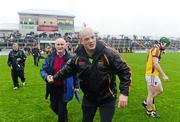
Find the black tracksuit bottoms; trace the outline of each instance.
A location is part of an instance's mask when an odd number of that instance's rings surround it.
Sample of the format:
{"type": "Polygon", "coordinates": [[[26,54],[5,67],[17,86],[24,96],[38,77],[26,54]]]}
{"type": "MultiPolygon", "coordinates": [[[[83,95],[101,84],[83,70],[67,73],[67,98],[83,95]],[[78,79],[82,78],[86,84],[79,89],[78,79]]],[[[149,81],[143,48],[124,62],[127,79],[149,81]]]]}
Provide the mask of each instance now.
{"type": "Polygon", "coordinates": [[[62,88],[56,86],[52,86],[54,87],[51,87],[50,96],[50,106],[54,113],[55,112],[58,116],[58,122],[68,122],[68,113],[67,106],[67,102],[64,101],[64,92],[62,88]]]}
{"type": "Polygon", "coordinates": [[[82,122],[93,122],[93,120],[97,110],[98,107],[100,112],[100,117],[101,121],[99,122],[112,122],[112,119],[114,115],[115,111],[115,102],[116,104],[115,100],[113,100],[109,102],[101,104],[99,104],[96,102],[89,101],[87,98],[83,97],[82,106],[83,115],[83,119],[82,122]]]}
{"type": "Polygon", "coordinates": [[[20,70],[16,70],[12,69],[11,72],[11,74],[13,82],[14,87],[19,87],[18,78],[19,76],[21,80],[23,82],[25,82],[24,71],[24,69],[20,70]]]}

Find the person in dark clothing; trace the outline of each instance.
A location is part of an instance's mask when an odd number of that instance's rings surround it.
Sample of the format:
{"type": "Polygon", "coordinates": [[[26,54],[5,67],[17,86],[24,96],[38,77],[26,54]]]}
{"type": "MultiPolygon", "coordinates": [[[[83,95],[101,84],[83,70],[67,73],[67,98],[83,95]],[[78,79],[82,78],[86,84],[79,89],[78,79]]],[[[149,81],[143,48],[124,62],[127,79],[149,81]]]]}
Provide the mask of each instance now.
{"type": "Polygon", "coordinates": [[[80,33],[80,44],[76,50],[76,55],[67,63],[65,67],[56,74],[54,76],[50,75],[47,77],[48,83],[53,83],[58,80],[58,81],[62,80],[70,75],[77,75],[78,79],[80,83],[80,87],[84,94],[82,104],[83,117],[82,122],[93,122],[94,117],[98,107],[99,109],[101,122],[112,122],[112,119],[115,112],[115,102],[117,94],[116,85],[116,73],[120,80],[120,94],[119,98],[118,107],[123,108],[127,106],[128,97],[129,93],[129,88],[131,81],[131,74],[130,69],[122,58],[118,52],[107,46],[102,42],[96,40],[94,32],[91,28],[83,28],[80,33]]]}
{"type": "Polygon", "coordinates": [[[73,90],[77,90],[78,88],[78,83],[77,79],[73,76],[70,77],[64,80],[56,80],[53,84],[49,84],[47,80],[47,76],[56,74],[58,71],[62,69],[62,68],[66,63],[72,56],[67,50],[66,52],[66,41],[62,38],[60,38],[55,41],[55,50],[47,56],[44,62],[40,71],[42,77],[46,82],[46,97],[47,99],[49,93],[50,95],[50,104],[51,108],[58,116],[58,122],[68,122],[68,117],[67,102],[72,99],[72,94],[73,90]],[[67,87],[67,85],[71,84],[72,83],[71,87],[67,87]],[[69,93],[67,92],[70,92],[70,96],[68,98],[69,93]]]}
{"type": "Polygon", "coordinates": [[[19,47],[17,43],[13,43],[12,48],[12,52],[11,50],[8,56],[8,62],[7,62],[9,67],[11,67],[11,74],[14,86],[14,88],[15,90],[19,88],[18,77],[20,77],[24,87],[26,85],[24,73],[25,63],[26,57],[25,53],[21,50],[19,50],[19,47]]]}
{"type": "Polygon", "coordinates": [[[41,56],[40,50],[39,49],[37,44],[32,50],[32,54],[34,59],[34,65],[37,66],[38,66],[39,60],[39,59],[41,56]]]}

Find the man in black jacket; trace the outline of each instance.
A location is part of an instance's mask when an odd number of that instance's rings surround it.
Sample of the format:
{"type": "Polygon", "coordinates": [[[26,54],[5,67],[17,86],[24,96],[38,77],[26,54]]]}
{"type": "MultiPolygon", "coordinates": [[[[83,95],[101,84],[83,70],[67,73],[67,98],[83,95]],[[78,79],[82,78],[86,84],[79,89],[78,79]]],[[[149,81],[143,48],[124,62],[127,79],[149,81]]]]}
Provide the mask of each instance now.
{"type": "Polygon", "coordinates": [[[80,87],[84,94],[82,104],[83,118],[82,122],[93,122],[96,111],[99,106],[101,122],[111,122],[115,111],[115,101],[117,93],[115,80],[116,78],[116,73],[119,77],[120,81],[120,94],[119,98],[118,107],[125,108],[127,104],[129,92],[129,88],[131,81],[131,74],[130,69],[125,62],[116,51],[115,52],[112,48],[105,46],[104,42],[96,41],[95,34],[91,28],[84,28],[80,33],[80,44],[76,51],[76,55],[70,60],[68,62],[66,66],[54,76],[48,75],[47,79],[50,84],[57,80],[63,79],[70,75],[77,75],[79,79],[80,83],[80,87]]]}
{"type": "Polygon", "coordinates": [[[17,43],[13,43],[12,48],[12,52],[11,50],[8,56],[8,62],[7,62],[9,67],[11,67],[11,74],[14,86],[14,88],[15,90],[19,88],[18,79],[18,77],[20,77],[24,87],[26,83],[25,81],[24,70],[26,57],[25,53],[21,50],[19,50],[19,47],[17,43]]]}
{"type": "Polygon", "coordinates": [[[41,57],[40,51],[38,47],[38,45],[37,43],[33,49],[32,48],[32,53],[34,60],[34,65],[37,66],[38,66],[40,55],[41,57]]]}

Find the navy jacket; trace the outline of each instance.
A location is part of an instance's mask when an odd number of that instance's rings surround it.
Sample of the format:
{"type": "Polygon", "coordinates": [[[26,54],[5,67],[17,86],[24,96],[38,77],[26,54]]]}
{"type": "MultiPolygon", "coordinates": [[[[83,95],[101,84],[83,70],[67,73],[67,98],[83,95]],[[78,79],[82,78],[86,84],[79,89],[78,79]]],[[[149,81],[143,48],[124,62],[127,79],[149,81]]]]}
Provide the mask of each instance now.
{"type": "MultiPolygon", "coordinates": [[[[50,92],[52,88],[52,84],[50,84],[48,83],[46,78],[47,78],[48,75],[53,75],[52,73],[54,60],[56,55],[57,55],[55,50],[54,52],[50,53],[46,58],[43,64],[41,70],[40,68],[40,73],[44,81],[46,81],[46,99],[47,99],[50,92]]],[[[78,83],[77,79],[73,76],[69,76],[71,77],[68,77],[64,83],[65,87],[64,86],[65,90],[64,97],[65,97],[65,101],[67,102],[71,100],[73,96],[74,91],[73,93],[74,88],[78,88],[78,83]]],[[[65,51],[65,58],[63,66],[64,65],[65,65],[67,61],[71,58],[72,58],[72,55],[67,51],[65,51]]]]}

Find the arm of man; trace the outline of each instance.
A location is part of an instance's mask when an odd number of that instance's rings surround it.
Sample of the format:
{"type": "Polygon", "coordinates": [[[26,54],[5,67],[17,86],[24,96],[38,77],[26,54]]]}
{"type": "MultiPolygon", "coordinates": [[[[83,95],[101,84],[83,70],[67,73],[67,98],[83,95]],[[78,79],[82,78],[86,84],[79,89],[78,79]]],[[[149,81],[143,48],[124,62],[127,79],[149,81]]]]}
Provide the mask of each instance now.
{"type": "Polygon", "coordinates": [[[168,77],[164,72],[159,63],[159,59],[157,57],[153,57],[153,65],[159,72],[162,76],[162,77],[165,81],[169,81],[169,78],[168,77]]]}
{"type": "Polygon", "coordinates": [[[22,63],[25,62],[26,58],[26,56],[24,52],[24,51],[21,50],[19,53],[20,53],[20,57],[19,57],[16,59],[17,61],[22,63]]]}
{"type": "Polygon", "coordinates": [[[10,56],[11,54],[9,52],[8,59],[7,63],[10,68],[12,64],[12,60],[10,56]]]}
{"type": "Polygon", "coordinates": [[[74,62],[76,62],[76,58],[77,58],[75,55],[74,57],[68,60],[65,66],[52,77],[51,76],[49,80],[53,80],[51,81],[58,80],[56,81],[60,80],[63,80],[70,76],[75,76],[77,71],[76,63],[74,62]]]}
{"type": "Polygon", "coordinates": [[[41,77],[42,77],[44,81],[48,82],[49,78],[48,80],[50,74],[48,73],[50,72],[49,69],[50,71],[48,63],[47,58],[46,58],[43,63],[42,66],[42,68],[40,70],[41,77]]]}
{"type": "Polygon", "coordinates": [[[120,90],[120,94],[119,98],[118,107],[123,108],[125,108],[127,105],[129,92],[129,88],[131,83],[131,73],[130,69],[124,59],[122,59],[122,58],[118,52],[113,52],[112,55],[113,56],[112,59],[113,68],[115,72],[118,76],[120,80],[120,84],[119,88],[120,90]]]}

